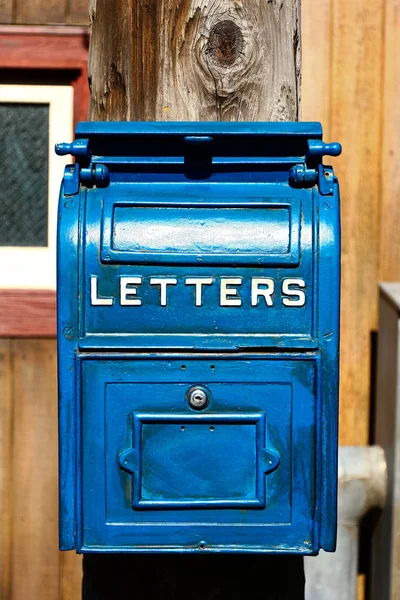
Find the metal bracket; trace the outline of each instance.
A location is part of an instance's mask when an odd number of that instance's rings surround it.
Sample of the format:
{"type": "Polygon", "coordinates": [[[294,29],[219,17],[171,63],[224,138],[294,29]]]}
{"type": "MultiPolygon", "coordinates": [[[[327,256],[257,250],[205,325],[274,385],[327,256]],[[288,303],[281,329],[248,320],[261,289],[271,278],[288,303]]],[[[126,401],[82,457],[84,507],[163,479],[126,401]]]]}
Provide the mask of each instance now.
{"type": "Polygon", "coordinates": [[[64,156],[70,154],[74,157],[86,159],[89,163],[92,156],[91,152],[89,148],[89,139],[78,139],[70,143],[60,143],[55,145],[55,153],[60,156],[64,156]]]}
{"type": "Polygon", "coordinates": [[[87,186],[95,186],[99,188],[104,188],[108,186],[110,180],[108,168],[104,165],[90,163],[89,167],[83,169],[78,163],[66,165],[64,172],[64,194],[67,196],[72,196],[78,194],[80,183],[82,183],[87,186]]]}
{"type": "Polygon", "coordinates": [[[335,156],[339,156],[342,150],[341,144],[337,143],[326,143],[321,140],[308,140],[307,144],[308,148],[305,157],[305,163],[295,164],[289,171],[289,183],[292,187],[303,188],[311,187],[317,182],[319,189],[321,195],[332,195],[335,178],[332,167],[323,165],[319,162],[324,155],[335,156]]]}
{"type": "Polygon", "coordinates": [[[320,164],[318,166],[318,179],[319,191],[322,196],[331,195],[333,194],[333,186],[336,180],[332,167],[320,164]]]}
{"type": "Polygon", "coordinates": [[[78,162],[74,164],[66,165],[64,172],[64,192],[66,196],[75,195],[79,192],[79,185],[82,183],[88,186],[95,186],[102,188],[109,186],[109,170],[105,165],[99,164],[94,164],[91,162],[92,156],[89,146],[89,139],[78,139],[71,143],[60,143],[55,146],[55,151],[57,155],[62,156],[69,154],[77,158],[78,162]]]}
{"type": "Polygon", "coordinates": [[[336,157],[340,155],[342,151],[342,147],[340,143],[335,142],[331,143],[326,143],[321,140],[308,140],[308,150],[306,154],[306,162],[310,159],[322,159],[323,156],[327,155],[336,157]]]}
{"type": "Polygon", "coordinates": [[[289,171],[289,184],[293,187],[301,188],[312,187],[315,183],[317,179],[317,171],[314,169],[308,169],[305,164],[295,164],[289,171]]]}

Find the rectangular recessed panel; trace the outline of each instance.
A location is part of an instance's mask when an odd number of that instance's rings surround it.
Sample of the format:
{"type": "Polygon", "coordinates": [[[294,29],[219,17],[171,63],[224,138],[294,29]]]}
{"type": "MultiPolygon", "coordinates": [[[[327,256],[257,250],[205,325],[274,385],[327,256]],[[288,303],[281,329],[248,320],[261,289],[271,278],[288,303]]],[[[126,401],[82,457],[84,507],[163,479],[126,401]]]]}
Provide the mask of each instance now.
{"type": "Polygon", "coordinates": [[[7,103],[0,103],[0,127],[2,134],[2,142],[0,146],[1,181],[0,192],[1,217],[0,222],[0,246],[12,246],[16,247],[37,246],[42,247],[48,245],[48,166],[49,104],[7,103]]]}
{"type": "Polygon", "coordinates": [[[289,252],[290,234],[290,211],[288,207],[280,208],[204,208],[200,206],[199,208],[129,207],[116,207],[114,213],[112,246],[114,250],[127,251],[134,253],[159,252],[165,254],[172,252],[197,255],[202,254],[217,253],[226,255],[242,253],[277,254],[285,254],[289,252]]]}
{"type": "Polygon", "coordinates": [[[186,198],[161,191],[147,196],[139,195],[133,199],[105,197],[102,219],[101,258],[103,263],[142,264],[214,265],[296,265],[299,261],[301,203],[297,197],[239,196],[237,190],[226,190],[205,194],[200,190],[194,190],[186,198]]]}
{"type": "Polygon", "coordinates": [[[257,447],[257,415],[251,424],[244,417],[241,424],[225,422],[224,414],[206,422],[174,419],[173,415],[155,422],[138,419],[137,432],[140,437],[141,447],[138,451],[140,458],[140,477],[134,481],[134,508],[166,508],[170,506],[204,507],[216,505],[221,506],[262,505],[265,500],[264,491],[261,498],[257,497],[257,472],[258,466],[257,447]],[[236,453],[236,460],[231,460],[236,453]]]}

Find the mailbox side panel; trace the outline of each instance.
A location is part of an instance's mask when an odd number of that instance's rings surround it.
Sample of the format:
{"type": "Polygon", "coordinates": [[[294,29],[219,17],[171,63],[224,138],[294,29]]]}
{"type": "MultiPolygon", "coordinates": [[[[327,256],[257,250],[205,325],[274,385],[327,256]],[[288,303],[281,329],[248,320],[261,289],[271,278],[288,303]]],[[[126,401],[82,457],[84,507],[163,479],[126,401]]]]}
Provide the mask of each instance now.
{"type": "Polygon", "coordinates": [[[76,548],[76,455],[77,421],[76,386],[75,375],[76,370],[75,359],[78,340],[78,316],[79,228],[80,194],[68,197],[64,195],[64,190],[62,185],[59,200],[57,254],[57,327],[58,349],[59,436],[59,512],[60,550],[71,550],[76,548]]]}
{"type": "Polygon", "coordinates": [[[339,381],[340,291],[340,214],[339,187],[336,182],[333,187],[333,194],[328,196],[318,195],[318,227],[316,233],[318,241],[319,258],[318,269],[319,342],[322,361],[322,367],[318,394],[321,398],[321,412],[317,417],[321,424],[321,452],[319,456],[320,463],[317,472],[317,485],[321,490],[320,503],[317,507],[316,526],[320,525],[320,540],[321,548],[327,551],[334,551],[336,546],[338,443],[338,403],[339,381]]]}

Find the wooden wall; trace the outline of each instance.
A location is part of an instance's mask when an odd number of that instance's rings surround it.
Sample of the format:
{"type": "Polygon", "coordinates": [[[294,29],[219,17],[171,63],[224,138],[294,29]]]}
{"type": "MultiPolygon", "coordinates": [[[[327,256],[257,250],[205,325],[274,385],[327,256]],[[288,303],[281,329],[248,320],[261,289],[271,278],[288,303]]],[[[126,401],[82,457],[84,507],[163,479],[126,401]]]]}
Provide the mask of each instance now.
{"type": "Polygon", "coordinates": [[[53,339],[0,339],[0,600],[80,600],[81,558],[72,553],[62,553],[58,552],[57,509],[57,393],[56,368],[56,345],[53,339]]]}
{"type": "Polygon", "coordinates": [[[371,333],[377,330],[378,304],[377,281],[382,280],[400,280],[400,106],[398,100],[400,92],[400,63],[396,44],[400,34],[400,0],[302,0],[303,35],[303,119],[320,119],[324,125],[326,138],[343,143],[343,155],[333,163],[341,185],[342,205],[342,273],[340,427],[340,443],[345,444],[366,444],[369,440],[369,428],[371,381],[371,333]]]}
{"type": "MultiPolygon", "coordinates": [[[[370,409],[371,377],[371,334],[377,329],[377,281],[382,280],[400,280],[400,63],[397,54],[397,40],[400,34],[400,0],[302,0],[303,53],[303,120],[322,120],[326,141],[341,141],[344,155],[332,162],[341,184],[343,245],[341,401],[340,414],[340,440],[342,444],[368,444],[370,409]]],[[[71,553],[60,554],[57,549],[57,446],[55,340],[2,339],[0,343],[0,600],[75,600],[79,599],[80,558],[71,553]]],[[[0,0],[0,23],[64,23],[77,24],[86,22],[86,1],[0,0]]]]}
{"type": "Polygon", "coordinates": [[[88,0],[0,0],[0,24],[31,25],[86,25],[88,22],[88,0]]]}

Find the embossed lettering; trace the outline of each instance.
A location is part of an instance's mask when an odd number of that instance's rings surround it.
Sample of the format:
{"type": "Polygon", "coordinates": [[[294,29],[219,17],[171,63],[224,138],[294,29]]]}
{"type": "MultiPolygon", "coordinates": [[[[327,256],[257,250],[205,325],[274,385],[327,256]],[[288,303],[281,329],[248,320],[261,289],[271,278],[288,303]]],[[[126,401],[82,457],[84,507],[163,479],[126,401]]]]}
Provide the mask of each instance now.
{"type": "Polygon", "coordinates": [[[274,281],[270,278],[252,278],[251,285],[251,306],[257,306],[259,296],[264,297],[267,306],[273,306],[273,299],[272,297],[274,293],[274,281]],[[259,286],[263,286],[261,290],[259,286]]]}
{"type": "Polygon", "coordinates": [[[187,285],[195,285],[195,305],[198,307],[202,306],[202,285],[211,285],[213,282],[213,278],[186,278],[185,283],[187,285]]]}
{"type": "Polygon", "coordinates": [[[285,296],[290,296],[290,298],[283,297],[282,301],[285,306],[292,307],[300,307],[304,306],[306,301],[305,292],[297,288],[305,288],[306,285],[303,279],[295,278],[289,279],[284,279],[282,283],[282,294],[285,296]],[[290,286],[298,286],[294,289],[290,286]]]}
{"type": "Polygon", "coordinates": [[[231,286],[235,285],[238,286],[242,284],[242,277],[236,277],[226,278],[222,277],[220,284],[220,306],[241,306],[242,300],[239,296],[237,289],[227,286],[231,286]]]}
{"type": "Polygon", "coordinates": [[[174,277],[168,278],[159,278],[151,277],[150,280],[150,285],[160,285],[160,302],[161,306],[167,306],[167,285],[176,285],[178,280],[174,277]]]}
{"type": "Polygon", "coordinates": [[[128,296],[136,296],[137,292],[136,287],[130,287],[135,286],[142,284],[142,277],[120,277],[120,304],[123,306],[139,306],[143,303],[140,298],[131,298],[128,296]]]}
{"type": "MultiPolygon", "coordinates": [[[[201,308],[204,303],[204,295],[208,302],[215,297],[215,293],[205,294],[204,286],[219,285],[219,306],[224,307],[238,307],[246,305],[262,308],[272,307],[278,305],[288,307],[304,307],[306,303],[306,284],[303,278],[285,278],[281,282],[269,277],[250,277],[247,285],[243,285],[244,280],[241,276],[235,277],[222,276],[218,277],[185,277],[180,280],[180,286],[194,286],[194,305],[201,308]],[[238,289],[243,286],[242,292],[238,289]]],[[[154,277],[146,278],[121,276],[119,280],[120,306],[139,306],[149,303],[147,293],[144,293],[142,298],[138,297],[137,286],[144,285],[159,286],[159,306],[166,307],[168,303],[168,286],[174,286],[178,284],[178,277],[154,277]]],[[[99,296],[97,276],[90,276],[90,302],[92,306],[111,306],[115,303],[116,292],[112,298],[99,296]]],[[[186,292],[186,298],[190,302],[193,292],[186,292]]],[[[173,295],[176,302],[177,296],[173,295]]]]}
{"type": "Polygon", "coordinates": [[[91,294],[91,306],[112,306],[114,301],[113,298],[98,298],[98,279],[95,275],[90,278],[91,294]]]}

